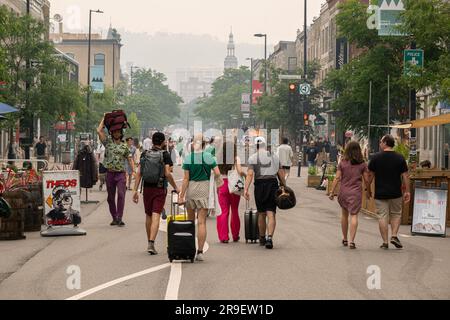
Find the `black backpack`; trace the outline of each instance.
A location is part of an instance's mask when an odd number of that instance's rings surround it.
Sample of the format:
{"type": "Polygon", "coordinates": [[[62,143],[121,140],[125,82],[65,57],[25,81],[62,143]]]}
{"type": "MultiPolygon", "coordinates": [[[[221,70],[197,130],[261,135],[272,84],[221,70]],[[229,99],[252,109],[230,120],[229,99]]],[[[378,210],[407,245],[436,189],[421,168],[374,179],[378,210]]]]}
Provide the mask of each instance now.
{"type": "Polygon", "coordinates": [[[281,186],[279,190],[277,191],[276,196],[276,203],[278,208],[282,210],[288,210],[294,208],[296,205],[296,197],[294,191],[290,188],[286,186],[281,186]]]}
{"type": "Polygon", "coordinates": [[[158,185],[158,187],[164,187],[164,180],[165,176],[163,150],[150,150],[144,152],[141,157],[140,162],[140,167],[142,178],[145,183],[151,184],[158,185]]]}

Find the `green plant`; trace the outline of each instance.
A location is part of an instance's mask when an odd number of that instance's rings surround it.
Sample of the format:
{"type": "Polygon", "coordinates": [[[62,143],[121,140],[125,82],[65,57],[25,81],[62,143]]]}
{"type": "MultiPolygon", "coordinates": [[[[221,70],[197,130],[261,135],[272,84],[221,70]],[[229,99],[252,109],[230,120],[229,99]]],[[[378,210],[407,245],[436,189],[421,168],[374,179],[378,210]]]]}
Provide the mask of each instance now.
{"type": "Polygon", "coordinates": [[[316,166],[310,166],[308,169],[308,175],[314,176],[317,175],[318,170],[316,166]]]}
{"type": "Polygon", "coordinates": [[[394,151],[400,154],[407,160],[409,159],[409,154],[410,150],[408,146],[406,144],[402,143],[398,143],[394,148],[394,151]]]}
{"type": "Polygon", "coordinates": [[[335,175],[327,175],[328,182],[331,183],[334,181],[335,177],[335,175]]]}

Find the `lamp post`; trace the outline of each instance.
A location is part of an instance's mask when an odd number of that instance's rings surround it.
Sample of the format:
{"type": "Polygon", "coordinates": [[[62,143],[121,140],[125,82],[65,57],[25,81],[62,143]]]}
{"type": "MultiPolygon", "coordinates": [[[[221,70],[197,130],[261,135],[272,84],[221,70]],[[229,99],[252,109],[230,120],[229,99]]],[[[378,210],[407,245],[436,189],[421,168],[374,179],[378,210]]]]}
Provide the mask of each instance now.
{"type": "Polygon", "coordinates": [[[259,33],[260,34],[254,34],[255,37],[264,37],[264,58],[264,69],[265,73],[264,84],[264,91],[266,94],[267,90],[267,80],[268,76],[267,69],[267,34],[263,34],[259,33]]]}
{"type": "MultiPolygon", "coordinates": [[[[85,114],[88,114],[90,107],[90,93],[91,87],[90,89],[91,81],[91,37],[92,17],[92,13],[104,13],[103,11],[99,10],[90,10],[89,15],[89,24],[88,53],[88,79],[87,84],[88,82],[87,101],[87,106],[88,112],[85,114]]],[[[87,128],[87,117],[86,119],[86,130],[87,128]]]]}

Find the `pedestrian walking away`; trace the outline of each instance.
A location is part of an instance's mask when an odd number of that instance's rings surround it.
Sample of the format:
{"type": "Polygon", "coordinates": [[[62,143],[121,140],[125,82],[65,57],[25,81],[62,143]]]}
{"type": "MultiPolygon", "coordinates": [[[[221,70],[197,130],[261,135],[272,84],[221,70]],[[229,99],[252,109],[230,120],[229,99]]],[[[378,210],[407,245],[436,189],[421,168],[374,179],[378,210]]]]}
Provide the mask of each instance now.
{"type": "MultiPolygon", "coordinates": [[[[46,160],[46,157],[47,145],[43,136],[41,136],[39,140],[40,141],[36,143],[35,148],[35,153],[38,160],[46,160]]],[[[42,169],[46,166],[44,164],[39,162],[37,166],[39,171],[40,170],[42,169]]]]}
{"type": "Polygon", "coordinates": [[[104,167],[105,153],[105,149],[104,144],[100,143],[97,148],[95,153],[96,153],[98,163],[99,171],[99,190],[102,191],[104,186],[106,182],[106,176],[107,170],[105,166],[104,167]]]}
{"type": "Polygon", "coordinates": [[[105,161],[104,165],[107,170],[106,177],[106,181],[108,196],[108,202],[110,213],[113,219],[110,225],[122,227],[126,225],[123,221],[126,191],[126,182],[125,161],[126,159],[134,172],[134,165],[130,151],[127,145],[123,140],[123,125],[114,125],[109,130],[110,137],[104,131],[105,126],[103,118],[97,129],[98,136],[100,140],[105,147],[105,161]],[[116,193],[117,195],[117,204],[116,201],[116,193]]]}
{"type": "Polygon", "coordinates": [[[279,184],[285,185],[284,177],[285,173],[280,164],[279,158],[267,151],[267,145],[264,137],[258,137],[254,140],[258,151],[249,158],[249,165],[245,187],[245,196],[246,200],[250,200],[249,188],[254,178],[254,195],[259,216],[258,221],[259,225],[260,245],[264,246],[268,249],[273,249],[273,238],[276,226],[276,213],[277,209],[276,200],[276,194],[279,189],[279,184]]]}
{"type": "Polygon", "coordinates": [[[308,167],[315,166],[316,166],[318,155],[318,150],[315,145],[315,142],[311,141],[310,145],[306,150],[307,159],[308,167]]]}
{"type": "Polygon", "coordinates": [[[361,148],[358,142],[353,141],[348,144],[344,153],[344,160],[340,162],[335,179],[330,190],[330,200],[334,200],[336,186],[340,183],[340,188],[338,201],[342,209],[341,224],[343,236],[342,244],[345,246],[350,246],[350,249],[356,249],[355,241],[358,225],[358,215],[361,209],[362,199],[362,191],[363,181],[369,197],[371,193],[369,182],[369,172],[363,156],[361,148]],[[349,216],[351,217],[350,232],[350,244],[348,240],[349,216]]]}
{"type": "Polygon", "coordinates": [[[166,150],[166,142],[164,133],[157,132],[153,135],[152,140],[153,145],[151,149],[143,153],[139,164],[135,181],[133,200],[137,205],[139,201],[139,186],[142,178],[143,188],[143,199],[146,217],[146,230],[148,242],[148,246],[147,250],[149,254],[154,255],[158,253],[155,248],[155,242],[159,229],[161,215],[164,208],[167,194],[167,189],[169,183],[177,193],[181,193],[178,188],[172,175],[172,171],[173,163],[169,153],[166,150]]]}
{"type": "Polygon", "coordinates": [[[137,149],[135,145],[134,146],[134,141],[132,137],[130,137],[125,140],[130,151],[131,156],[132,158],[133,166],[129,166],[128,160],[125,161],[125,167],[127,175],[127,186],[128,190],[132,191],[131,187],[132,179],[134,175],[135,161],[135,156],[137,149]]]}
{"type": "MultiPolygon", "coordinates": [[[[220,163],[218,166],[224,182],[222,186],[218,190],[219,203],[221,208],[221,215],[217,216],[217,228],[219,240],[222,243],[226,244],[230,241],[229,232],[230,219],[231,221],[231,233],[234,242],[239,242],[240,238],[240,230],[241,224],[239,214],[240,195],[232,192],[236,185],[230,185],[230,181],[233,184],[245,181],[243,179],[246,175],[241,166],[241,161],[237,155],[237,146],[235,141],[226,141],[223,145],[222,150],[216,152],[218,162],[220,163]],[[231,159],[232,163],[226,163],[231,159]],[[229,179],[229,176],[233,176],[233,179],[229,179]]],[[[244,186],[242,183],[242,189],[244,186]]]]}
{"type": "Polygon", "coordinates": [[[215,178],[220,182],[216,183],[221,187],[221,175],[215,159],[210,153],[204,151],[206,142],[202,134],[197,134],[194,138],[192,145],[192,152],[185,158],[183,166],[184,176],[182,190],[180,196],[179,203],[186,203],[186,207],[189,220],[195,220],[195,215],[197,212],[198,224],[198,247],[196,261],[204,261],[204,245],[207,237],[206,222],[209,204],[209,192],[211,172],[213,171],[215,178]]]}
{"type": "Polygon", "coordinates": [[[280,160],[280,163],[285,172],[285,178],[286,182],[288,178],[290,174],[290,170],[293,164],[294,158],[294,154],[292,148],[289,144],[289,142],[288,138],[283,138],[283,144],[278,147],[277,154],[280,160]]]}
{"type": "Polygon", "coordinates": [[[395,139],[390,135],[385,135],[380,142],[380,148],[383,152],[377,153],[369,163],[370,174],[369,179],[370,185],[375,178],[375,196],[377,211],[379,218],[379,227],[381,235],[383,239],[382,249],[389,249],[388,235],[389,223],[391,224],[391,230],[392,234],[390,243],[399,249],[404,248],[398,237],[399,228],[401,223],[402,203],[409,203],[411,199],[408,169],[407,164],[403,156],[393,150],[395,146],[395,139]],[[404,190],[404,194],[402,196],[402,190],[404,190]]]}

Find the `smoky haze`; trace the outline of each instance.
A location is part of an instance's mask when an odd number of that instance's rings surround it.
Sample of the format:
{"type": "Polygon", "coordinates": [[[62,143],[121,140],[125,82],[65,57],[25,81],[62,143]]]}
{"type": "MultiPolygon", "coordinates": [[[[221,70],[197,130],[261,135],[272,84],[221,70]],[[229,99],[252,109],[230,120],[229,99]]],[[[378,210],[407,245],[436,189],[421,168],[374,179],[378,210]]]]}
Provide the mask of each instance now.
{"type": "MultiPolygon", "coordinates": [[[[263,39],[253,37],[253,33],[266,33],[268,37],[268,52],[273,51],[273,45],[282,40],[295,41],[297,29],[303,29],[303,10],[304,0],[229,0],[225,1],[215,0],[174,0],[170,1],[154,0],[129,0],[125,2],[114,0],[79,0],[75,1],[61,0],[51,0],[51,16],[57,13],[63,15],[65,32],[88,32],[89,9],[104,11],[104,14],[94,14],[92,24],[93,32],[99,32],[105,36],[110,24],[121,33],[124,44],[121,61],[124,73],[128,62],[143,67],[150,67],[166,74],[172,89],[176,89],[175,74],[177,68],[202,67],[210,67],[223,68],[229,32],[232,26],[236,47],[236,54],[240,65],[248,65],[247,57],[260,58],[264,56],[263,39]]],[[[308,0],[308,24],[320,13],[320,7],[326,0],[308,0]]]]}

